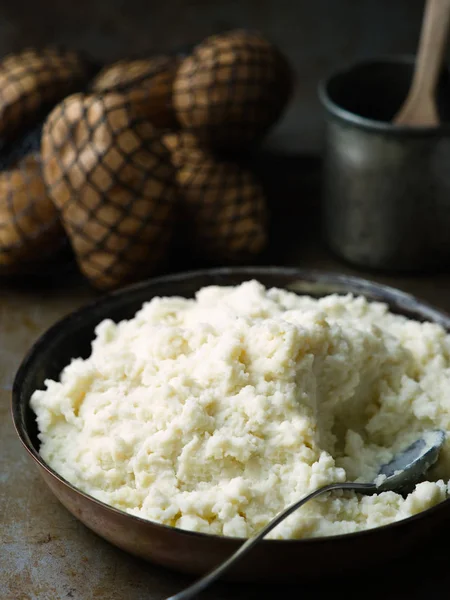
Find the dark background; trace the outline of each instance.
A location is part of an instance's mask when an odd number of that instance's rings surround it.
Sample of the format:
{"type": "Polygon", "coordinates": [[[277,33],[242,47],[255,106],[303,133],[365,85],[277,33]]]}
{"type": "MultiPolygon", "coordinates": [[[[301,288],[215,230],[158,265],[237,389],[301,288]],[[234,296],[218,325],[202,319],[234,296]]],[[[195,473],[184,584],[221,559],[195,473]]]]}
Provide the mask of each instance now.
{"type": "Polygon", "coordinates": [[[424,0],[157,0],[72,0],[2,0],[0,10],[0,55],[21,49],[25,45],[39,45],[53,42],[86,51],[95,58],[106,61],[129,55],[144,55],[157,51],[169,51],[200,40],[210,34],[237,27],[259,28],[283,49],[294,65],[297,76],[296,95],[283,121],[269,139],[271,146],[297,152],[319,152],[321,143],[322,117],[316,93],[318,80],[341,65],[361,58],[385,54],[414,52],[417,44],[424,0]]]}

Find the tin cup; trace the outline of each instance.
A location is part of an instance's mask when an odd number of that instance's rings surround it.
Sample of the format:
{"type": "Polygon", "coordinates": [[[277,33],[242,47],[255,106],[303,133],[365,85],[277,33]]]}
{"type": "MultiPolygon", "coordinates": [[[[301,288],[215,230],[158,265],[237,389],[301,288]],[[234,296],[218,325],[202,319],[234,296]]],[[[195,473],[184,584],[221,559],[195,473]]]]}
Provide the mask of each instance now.
{"type": "Polygon", "coordinates": [[[450,77],[447,69],[442,70],[437,93],[437,103],[442,124],[438,127],[413,127],[397,126],[390,123],[407,95],[413,73],[414,56],[368,60],[341,70],[322,82],[319,87],[319,96],[326,113],[326,131],[323,178],[323,225],[325,240],[334,252],[354,265],[389,271],[424,271],[450,265],[450,77]]]}

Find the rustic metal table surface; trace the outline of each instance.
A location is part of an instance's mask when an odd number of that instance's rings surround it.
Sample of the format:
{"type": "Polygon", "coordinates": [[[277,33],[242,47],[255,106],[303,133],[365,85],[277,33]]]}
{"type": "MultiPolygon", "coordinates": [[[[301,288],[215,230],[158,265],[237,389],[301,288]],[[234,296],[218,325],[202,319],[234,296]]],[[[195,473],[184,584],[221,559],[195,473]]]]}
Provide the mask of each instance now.
{"type": "MultiPolygon", "coordinates": [[[[188,582],[188,578],[138,560],[108,544],[86,528],[62,507],[46,487],[15,435],[9,412],[11,383],[16,369],[23,355],[40,333],[59,318],[91,299],[96,294],[78,279],[55,289],[27,290],[0,283],[0,393],[1,427],[0,512],[2,520],[0,558],[0,600],[51,600],[69,598],[84,600],[160,600],[176,592],[188,582]]],[[[343,590],[348,598],[361,597],[358,582],[363,586],[365,599],[378,598],[381,591],[385,599],[404,598],[415,599],[435,595],[446,599],[449,590],[447,541],[450,533],[450,528],[437,538],[432,548],[426,548],[421,557],[408,557],[411,575],[406,579],[379,573],[354,575],[351,582],[337,580],[305,581],[303,586],[284,588],[268,586],[217,585],[202,596],[205,600],[275,598],[281,595],[307,597],[313,593],[320,599],[343,590]]],[[[291,248],[282,263],[301,267],[318,268],[357,274],[395,286],[419,296],[446,310],[450,310],[450,275],[441,275],[408,277],[371,275],[354,270],[337,261],[315,245],[306,243],[297,250],[291,248]]]]}

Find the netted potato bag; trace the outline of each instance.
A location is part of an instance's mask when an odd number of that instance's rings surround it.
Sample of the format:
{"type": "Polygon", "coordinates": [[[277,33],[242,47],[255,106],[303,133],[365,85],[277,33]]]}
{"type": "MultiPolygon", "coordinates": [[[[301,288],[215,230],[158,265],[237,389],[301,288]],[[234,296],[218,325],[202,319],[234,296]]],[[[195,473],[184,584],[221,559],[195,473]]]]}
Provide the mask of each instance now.
{"type": "Polygon", "coordinates": [[[42,176],[40,156],[36,153],[23,157],[17,164],[0,172],[0,273],[18,273],[28,270],[33,264],[44,263],[37,268],[45,269],[45,261],[50,258],[63,246],[65,238],[64,231],[59,220],[58,211],[50,199],[42,176]]]}
{"type": "Polygon", "coordinates": [[[158,56],[154,58],[130,60],[122,60],[106,67],[99,73],[93,81],[91,88],[93,92],[119,92],[126,97],[133,112],[136,116],[145,117],[157,127],[164,128],[173,128],[177,126],[172,101],[172,86],[179,60],[175,58],[164,56],[158,56]]]}
{"type": "Polygon", "coordinates": [[[172,161],[176,168],[176,177],[180,198],[180,213],[183,221],[181,228],[186,238],[186,242],[197,254],[210,261],[216,262],[242,262],[256,257],[265,247],[267,240],[267,216],[266,199],[262,187],[252,172],[236,163],[219,159],[198,146],[196,138],[188,133],[165,134],[164,142],[171,151],[172,161]]]}
{"type": "Polygon", "coordinates": [[[80,88],[87,80],[92,71],[92,67],[75,52],[48,47],[41,50],[30,48],[16,54],[9,55],[0,61],[0,138],[9,139],[32,124],[41,116],[43,111],[48,110],[61,99],[80,88]]]}
{"type": "Polygon", "coordinates": [[[177,117],[182,126],[194,133],[201,142],[214,148],[239,148],[259,141],[280,116],[290,97],[292,90],[292,75],[287,61],[277,48],[258,33],[238,30],[209,37],[195,48],[192,54],[184,59],[179,68],[174,83],[174,105],[177,117]]]}
{"type": "Polygon", "coordinates": [[[49,193],[61,213],[61,219],[72,244],[80,268],[95,287],[105,290],[114,288],[154,273],[164,261],[172,235],[176,197],[174,170],[168,150],[161,140],[158,131],[148,122],[135,119],[130,112],[129,104],[122,95],[112,93],[100,96],[79,94],[71,96],[57,106],[49,116],[45,124],[42,139],[43,172],[49,193]]]}

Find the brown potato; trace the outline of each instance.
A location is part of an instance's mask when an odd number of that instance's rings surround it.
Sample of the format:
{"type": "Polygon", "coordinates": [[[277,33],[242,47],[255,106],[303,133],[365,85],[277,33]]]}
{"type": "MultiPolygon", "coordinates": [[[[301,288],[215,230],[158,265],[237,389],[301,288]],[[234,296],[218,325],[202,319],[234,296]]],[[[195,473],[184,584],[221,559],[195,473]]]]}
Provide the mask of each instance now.
{"type": "Polygon", "coordinates": [[[172,103],[172,86],[179,59],[163,56],[159,56],[148,59],[123,60],[106,67],[100,72],[94,80],[91,87],[93,92],[119,92],[126,97],[134,114],[146,118],[158,128],[173,128],[177,125],[172,103]]]}
{"type": "Polygon", "coordinates": [[[42,110],[53,105],[65,96],[79,88],[88,77],[90,68],[75,52],[58,50],[54,48],[47,48],[40,50],[30,48],[16,54],[12,54],[4,58],[0,63],[0,137],[10,138],[40,118],[42,110]]]}
{"type": "Polygon", "coordinates": [[[110,289],[152,274],[160,265],[165,257],[171,239],[176,192],[173,168],[168,150],[161,141],[157,131],[149,122],[135,123],[130,115],[127,101],[119,94],[106,94],[102,96],[77,94],[59,104],[49,116],[44,127],[42,142],[43,172],[51,197],[61,212],[61,219],[72,244],[81,270],[98,289],[110,289]]]}
{"type": "Polygon", "coordinates": [[[174,134],[164,136],[164,142],[171,151],[173,162],[177,170],[176,176],[180,194],[180,211],[183,221],[182,228],[187,237],[186,243],[198,254],[215,262],[241,262],[252,258],[259,254],[267,243],[267,216],[266,201],[262,187],[251,172],[234,163],[219,160],[198,146],[195,138],[187,133],[174,134]]]}
{"type": "Polygon", "coordinates": [[[2,272],[15,273],[19,272],[30,263],[43,262],[61,247],[65,238],[64,231],[60,223],[58,212],[48,195],[42,176],[39,155],[29,155],[13,168],[0,172],[0,268],[2,272]]]}
{"type": "Polygon", "coordinates": [[[287,61],[277,48],[257,33],[238,30],[209,37],[195,48],[192,54],[183,60],[178,70],[174,83],[174,106],[177,117],[181,125],[195,134],[203,144],[216,148],[238,149],[258,141],[279,118],[289,99],[292,91],[292,76],[287,61]]]}

